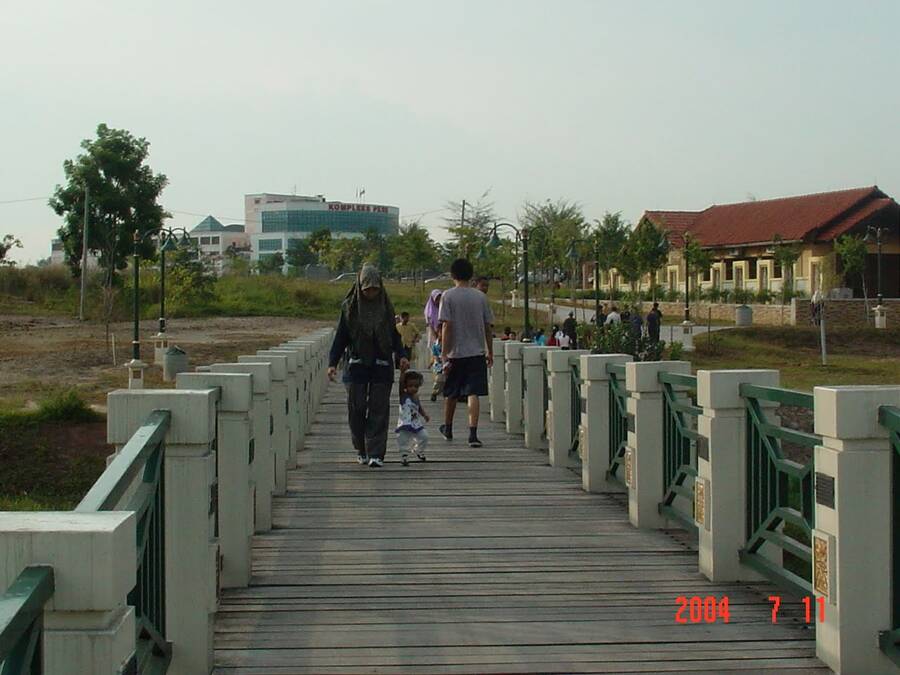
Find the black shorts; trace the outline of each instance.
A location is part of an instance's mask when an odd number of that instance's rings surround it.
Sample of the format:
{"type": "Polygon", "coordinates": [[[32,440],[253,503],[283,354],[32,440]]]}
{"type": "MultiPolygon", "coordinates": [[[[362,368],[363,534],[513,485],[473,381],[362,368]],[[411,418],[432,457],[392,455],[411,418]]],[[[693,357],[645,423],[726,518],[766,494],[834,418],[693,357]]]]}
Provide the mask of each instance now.
{"type": "Polygon", "coordinates": [[[447,398],[452,398],[456,399],[465,398],[471,395],[480,396],[486,396],[488,391],[487,362],[484,355],[476,356],[450,360],[450,370],[445,372],[445,381],[442,394],[447,398]]]}

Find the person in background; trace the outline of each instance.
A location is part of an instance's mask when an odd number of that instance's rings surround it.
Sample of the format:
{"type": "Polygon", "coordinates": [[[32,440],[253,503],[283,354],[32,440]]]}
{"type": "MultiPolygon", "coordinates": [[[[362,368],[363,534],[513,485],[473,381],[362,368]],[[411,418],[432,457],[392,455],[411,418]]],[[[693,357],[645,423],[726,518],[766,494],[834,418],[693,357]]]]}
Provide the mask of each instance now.
{"type": "Polygon", "coordinates": [[[430,351],[432,344],[438,339],[439,331],[439,324],[438,315],[440,303],[443,291],[439,289],[433,289],[425,306],[424,310],[424,314],[426,325],[426,330],[427,344],[430,351]]]}
{"type": "Polygon", "coordinates": [[[506,326],[500,339],[504,341],[507,341],[515,338],[511,338],[511,335],[515,335],[514,334],[510,326],[506,326]]]}
{"type": "Polygon", "coordinates": [[[607,314],[608,305],[604,302],[600,308],[599,316],[595,317],[595,326],[601,327],[605,325],[607,314]]]}
{"type": "Polygon", "coordinates": [[[654,302],[651,309],[648,313],[646,319],[647,332],[650,340],[655,343],[660,341],[660,329],[662,318],[662,312],[660,311],[658,302],[654,302]]]}
{"type": "Polygon", "coordinates": [[[411,449],[420,461],[426,461],[425,450],[428,444],[428,435],[424,425],[431,420],[422,406],[418,396],[419,390],[423,383],[423,378],[420,372],[408,370],[400,376],[399,385],[400,390],[398,422],[396,430],[402,465],[407,466],[409,462],[409,454],[411,449]]]}
{"type": "Polygon", "coordinates": [[[559,345],[557,336],[560,332],[560,328],[556,325],[552,325],[549,336],[547,340],[546,346],[553,347],[558,347],[559,345]]]}
{"type": "Polygon", "coordinates": [[[470,286],[473,273],[472,263],[462,257],[452,263],[450,271],[455,287],[445,292],[440,305],[439,319],[442,323],[442,357],[446,379],[444,385],[445,407],[444,424],[440,426],[440,432],[447,441],[451,441],[453,437],[452,427],[457,401],[463,399],[468,401],[469,447],[481,447],[482,443],[477,434],[480,411],[479,397],[487,395],[487,368],[493,364],[493,350],[492,331],[493,315],[485,295],[470,286]]]}
{"type": "Polygon", "coordinates": [[[618,311],[618,307],[616,305],[612,305],[612,306],[604,321],[604,325],[608,326],[616,324],[620,324],[622,320],[621,316],[618,311]]]}
{"type": "Polygon", "coordinates": [[[473,286],[478,290],[487,295],[489,288],[490,281],[489,277],[485,276],[478,276],[475,280],[473,286]]]}
{"type": "Polygon", "coordinates": [[[565,350],[571,349],[571,340],[569,336],[562,330],[558,330],[556,335],[556,339],[558,346],[565,350]]]}
{"type": "Polygon", "coordinates": [[[643,331],[643,321],[639,309],[636,307],[629,317],[629,330],[631,338],[636,341],[640,339],[643,331]]]}
{"type": "Polygon", "coordinates": [[[441,351],[442,349],[440,340],[436,340],[432,345],[432,357],[431,368],[434,380],[430,400],[435,402],[439,393],[443,390],[445,380],[443,370],[443,365],[441,357],[441,351]]]}
{"type": "Polygon", "coordinates": [[[538,329],[534,336],[533,340],[534,346],[546,346],[547,338],[545,334],[543,329],[538,329]]]}
{"type": "Polygon", "coordinates": [[[373,468],[383,467],[386,449],[391,392],[394,374],[392,357],[396,357],[402,374],[409,366],[409,362],[402,352],[402,343],[394,321],[395,313],[378,271],[373,265],[365,264],[341,306],[341,313],[329,356],[328,378],[335,381],[337,364],[346,353],[346,364],[342,378],[347,386],[348,419],[353,446],[358,453],[357,462],[373,468]]]}
{"type": "Polygon", "coordinates": [[[577,348],[577,321],[575,318],[574,312],[570,312],[563,323],[562,329],[565,334],[570,340],[570,346],[573,350],[577,348]]]}
{"type": "Polygon", "coordinates": [[[509,340],[513,341],[517,340],[517,334],[515,331],[511,331],[509,335],[509,340]]]}
{"type": "Polygon", "coordinates": [[[414,347],[420,337],[418,330],[410,321],[410,313],[405,311],[400,313],[400,322],[396,324],[396,328],[401,337],[402,345],[402,355],[411,360],[414,347]]]}

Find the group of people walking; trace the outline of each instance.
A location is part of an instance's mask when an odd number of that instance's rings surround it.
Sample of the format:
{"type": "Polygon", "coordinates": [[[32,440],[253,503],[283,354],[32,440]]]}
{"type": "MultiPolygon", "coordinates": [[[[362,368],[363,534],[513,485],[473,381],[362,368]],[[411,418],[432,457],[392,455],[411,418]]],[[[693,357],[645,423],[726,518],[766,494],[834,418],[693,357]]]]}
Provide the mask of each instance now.
{"type": "MultiPolygon", "coordinates": [[[[400,371],[398,420],[396,433],[402,464],[407,465],[412,455],[424,462],[429,438],[425,425],[431,420],[418,395],[425,377],[410,368],[412,352],[420,336],[405,312],[397,318],[378,269],[366,264],[342,304],[340,317],[329,357],[328,377],[335,381],[339,362],[344,361],[343,380],[347,390],[348,418],[352,442],[359,463],[374,468],[383,467],[386,453],[390,412],[390,398],[396,368],[400,371]]],[[[447,442],[454,440],[453,423],[458,401],[466,400],[468,411],[468,443],[470,447],[482,447],[478,432],[480,397],[488,394],[487,368],[493,364],[493,316],[487,297],[487,279],[480,279],[478,288],[472,282],[474,270],[470,261],[461,258],[454,261],[450,269],[453,288],[433,291],[425,308],[427,337],[435,381],[430,400],[435,401],[440,392],[444,397],[443,423],[439,427],[440,433],[447,442]]]]}

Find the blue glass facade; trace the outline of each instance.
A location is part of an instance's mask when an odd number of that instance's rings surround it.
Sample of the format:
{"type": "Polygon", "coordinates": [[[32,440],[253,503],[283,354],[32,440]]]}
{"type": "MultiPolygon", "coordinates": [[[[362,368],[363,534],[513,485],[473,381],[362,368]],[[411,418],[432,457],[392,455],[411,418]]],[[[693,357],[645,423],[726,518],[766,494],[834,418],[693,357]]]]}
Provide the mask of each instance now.
{"type": "Polygon", "coordinates": [[[260,239],[258,243],[258,251],[277,251],[281,250],[282,246],[282,239],[260,239]]]}
{"type": "Polygon", "coordinates": [[[289,210],[285,211],[262,211],[261,216],[261,233],[289,233],[294,232],[311,233],[318,230],[327,229],[334,233],[363,233],[372,228],[383,235],[397,234],[399,226],[399,218],[397,214],[378,212],[343,210],[289,210]]]}

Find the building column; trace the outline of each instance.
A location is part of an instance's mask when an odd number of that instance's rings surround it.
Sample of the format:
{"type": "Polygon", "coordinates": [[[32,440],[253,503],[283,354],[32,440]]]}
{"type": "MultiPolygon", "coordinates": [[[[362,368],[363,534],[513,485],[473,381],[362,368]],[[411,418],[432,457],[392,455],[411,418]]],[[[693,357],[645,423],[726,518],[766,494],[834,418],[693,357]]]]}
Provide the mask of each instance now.
{"type": "Polygon", "coordinates": [[[691,370],[690,363],[686,361],[661,361],[657,362],[626,362],[626,386],[629,392],[627,408],[629,414],[628,441],[625,460],[627,485],[629,489],[629,519],[633,526],[641,528],[666,528],[667,521],[659,512],[658,506],[663,496],[663,415],[664,411],[663,386],[659,381],[659,374],[663,372],[690,374],[691,370]]]}
{"type": "Polygon", "coordinates": [[[506,433],[522,434],[524,432],[523,423],[523,370],[522,355],[523,343],[516,341],[506,341],[504,345],[506,372],[505,402],[506,416],[506,433]]]}
{"type": "MultiPolygon", "coordinates": [[[[704,410],[698,418],[697,429],[702,438],[698,445],[698,476],[695,482],[695,517],[698,525],[699,569],[709,580],[717,583],[761,579],[760,575],[740,563],[738,551],[745,547],[750,533],[746,530],[747,499],[747,415],[745,402],[740,393],[740,384],[778,387],[780,373],[776,370],[698,370],[697,375],[697,405],[704,410]]],[[[759,401],[767,415],[773,403],[759,401]]]]}
{"type": "Polygon", "coordinates": [[[272,366],[270,395],[271,407],[271,427],[274,486],[273,495],[283,495],[286,491],[286,473],[290,451],[290,429],[288,425],[289,404],[287,374],[287,356],[267,356],[243,355],[238,357],[238,363],[268,363],[272,366]]]}
{"type": "Polygon", "coordinates": [[[171,421],[165,443],[164,493],[166,598],[166,638],[172,642],[172,661],[168,671],[169,675],[193,675],[210,672],[213,665],[213,627],[218,595],[218,545],[215,539],[215,529],[218,512],[218,487],[216,481],[216,453],[214,448],[216,437],[216,407],[219,396],[218,390],[117,390],[108,395],[108,441],[121,449],[154,410],[171,411],[171,421]]]}
{"type": "Polygon", "coordinates": [[[824,598],[824,621],[816,625],[816,655],[837,673],[895,673],[897,668],[878,647],[877,636],[892,627],[893,567],[896,563],[892,549],[892,508],[900,485],[892,485],[893,463],[898,461],[886,428],[879,423],[879,406],[900,407],[900,386],[847,386],[843,387],[816,387],[814,391],[815,433],[822,435],[822,445],[815,447],[815,528],[812,535],[813,563],[812,577],[818,618],[820,599],[824,598]]]}
{"type": "Polygon", "coordinates": [[[582,477],[583,489],[588,492],[622,492],[621,486],[606,479],[606,475],[610,465],[610,401],[608,365],[622,365],[632,360],[631,355],[621,354],[589,355],[585,353],[581,358],[581,376],[583,384],[585,403],[585,413],[582,419],[583,435],[582,464],[582,477]]]}
{"type": "Polygon", "coordinates": [[[550,348],[543,346],[525,346],[522,350],[522,359],[525,385],[523,415],[524,438],[525,448],[537,450],[546,448],[545,433],[546,413],[544,392],[546,372],[545,364],[546,354],[550,348]]]}
{"type": "Polygon", "coordinates": [[[0,589],[6,590],[29,565],[52,567],[55,588],[43,612],[43,674],[48,675],[69,675],[73,673],[88,673],[99,675],[119,675],[135,658],[135,609],[127,604],[127,596],[136,583],[137,552],[135,512],[113,511],[82,513],[70,512],[0,512],[0,589]]]}
{"type": "Polygon", "coordinates": [[[251,469],[254,533],[262,533],[272,529],[272,496],[274,489],[272,434],[274,427],[272,423],[270,395],[272,365],[267,363],[226,363],[209,365],[209,371],[216,373],[248,373],[252,375],[253,389],[251,416],[251,431],[254,442],[254,457],[251,469]]]}
{"type": "Polygon", "coordinates": [[[548,455],[551,466],[562,467],[567,466],[569,461],[569,451],[573,443],[572,424],[575,405],[581,406],[581,402],[573,397],[572,384],[572,366],[580,363],[581,356],[590,354],[589,350],[570,350],[554,349],[547,352],[546,364],[549,392],[549,406],[547,416],[548,455]]]}
{"type": "Polygon", "coordinates": [[[505,382],[506,368],[504,346],[506,342],[495,338],[493,342],[494,363],[489,372],[489,391],[490,419],[494,422],[505,422],[505,382]]]}
{"type": "Polygon", "coordinates": [[[176,389],[188,390],[220,388],[221,397],[218,407],[217,427],[218,489],[222,497],[219,501],[218,536],[222,559],[221,587],[226,588],[247,587],[251,572],[251,537],[254,531],[253,512],[253,483],[252,474],[255,452],[251,418],[253,403],[253,376],[249,374],[200,373],[179,373],[176,377],[176,389]]]}

